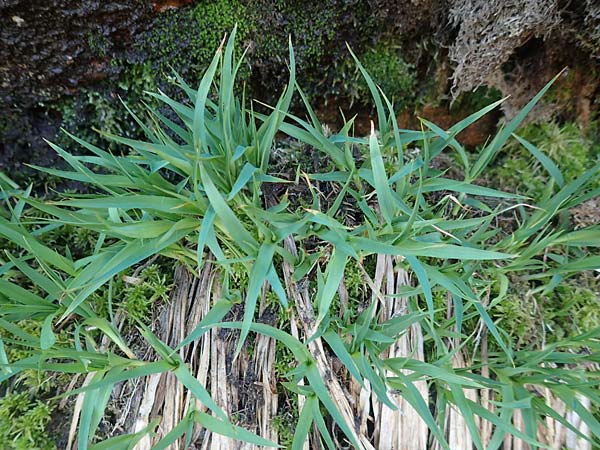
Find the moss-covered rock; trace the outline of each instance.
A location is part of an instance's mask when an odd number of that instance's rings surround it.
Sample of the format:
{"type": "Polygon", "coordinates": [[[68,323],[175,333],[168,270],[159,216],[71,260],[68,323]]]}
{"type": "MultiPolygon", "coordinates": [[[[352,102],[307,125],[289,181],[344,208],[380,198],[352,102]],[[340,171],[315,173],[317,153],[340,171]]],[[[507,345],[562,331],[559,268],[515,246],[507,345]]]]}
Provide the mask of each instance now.
{"type": "Polygon", "coordinates": [[[27,107],[73,93],[83,86],[90,86],[117,73],[119,68],[110,65],[110,57],[122,54],[131,45],[132,39],[140,30],[147,26],[148,19],[154,14],[150,0],[124,0],[100,2],[93,0],[52,0],[40,2],[10,0],[0,3],[0,102],[27,107]]]}
{"type": "MultiPolygon", "coordinates": [[[[287,49],[289,36],[294,44],[300,85],[327,122],[335,125],[340,110],[355,106],[351,114],[364,112],[367,125],[371,113],[359,110],[369,94],[346,49],[347,42],[399,109],[408,104],[412,116],[412,104],[449,103],[450,78],[455,70],[447,49],[469,33],[469,18],[459,16],[468,0],[455,1],[450,11],[446,2],[434,0],[403,0],[392,2],[376,0],[310,0],[302,3],[291,0],[173,0],[152,2],[148,0],[117,0],[100,3],[91,0],[35,2],[8,0],[0,6],[0,104],[0,170],[22,172],[25,180],[29,175],[23,163],[53,165],[57,160],[42,138],[56,141],[60,125],[99,143],[90,129],[94,127],[123,133],[131,123],[119,101],[120,96],[134,105],[141,99],[143,90],[158,86],[168,90],[171,67],[182,73],[193,87],[224,36],[237,24],[239,52],[247,48],[247,61],[240,69],[248,95],[270,103],[287,81],[287,49]]],[[[572,67],[559,88],[561,93],[552,98],[561,108],[550,105],[546,112],[567,121],[579,117],[584,124],[593,120],[598,89],[598,63],[588,56],[597,54],[597,33],[587,30],[578,34],[573,30],[597,23],[597,9],[588,1],[578,6],[571,2],[561,11],[547,37],[530,39],[528,34],[519,35],[516,46],[503,52],[501,68],[485,79],[511,97],[503,107],[508,117],[565,65],[572,67]],[[556,51],[574,43],[576,52],[556,51]]]]}
{"type": "Polygon", "coordinates": [[[188,78],[188,82],[193,85],[199,81],[198,76],[205,70],[213,56],[215,50],[223,39],[224,35],[232,30],[238,24],[238,42],[244,42],[248,28],[246,8],[239,0],[224,0],[208,1],[204,0],[187,7],[168,10],[156,17],[149,28],[135,37],[135,42],[129,56],[128,62],[138,64],[148,64],[152,69],[156,77],[163,80],[174,69],[188,78]]]}
{"type": "MultiPolygon", "coordinates": [[[[414,65],[410,64],[403,59],[401,47],[393,43],[383,41],[373,48],[367,50],[359,58],[363,66],[393,104],[398,111],[415,101],[417,94],[416,89],[417,79],[414,65]]],[[[359,103],[366,105],[372,103],[370,91],[364,79],[356,67],[354,61],[349,61],[349,65],[354,68],[354,80],[348,87],[350,95],[357,99],[359,103]]]]}

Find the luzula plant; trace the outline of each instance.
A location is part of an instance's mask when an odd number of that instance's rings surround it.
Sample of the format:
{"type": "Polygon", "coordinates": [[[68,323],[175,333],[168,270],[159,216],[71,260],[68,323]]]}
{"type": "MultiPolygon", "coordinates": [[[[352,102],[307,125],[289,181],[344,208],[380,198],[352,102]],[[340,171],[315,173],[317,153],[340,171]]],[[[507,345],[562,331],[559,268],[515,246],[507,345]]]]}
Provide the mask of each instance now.
{"type": "Polygon", "coordinates": [[[103,137],[128,149],[121,157],[71,136],[88,153],[79,157],[50,143],[71,169],[38,168],[48,173],[84,184],[88,193],[46,201],[30,197],[30,190],[7,192],[0,224],[0,233],[17,251],[5,252],[0,270],[0,381],[18,383],[19,372],[27,369],[85,375],[73,383],[80,386],[59,396],[78,395],[72,439],[80,450],[147,448],[233,448],[231,439],[247,442],[247,448],[277,447],[277,432],[273,427],[279,394],[295,399],[292,448],[467,449],[498,449],[510,439],[535,447],[546,446],[544,426],[563,426],[578,439],[599,440],[600,425],[591,410],[597,405],[599,330],[534,350],[516,349],[488,311],[506,298],[512,275],[534,280],[539,290],[551,290],[567,277],[600,267],[600,257],[593,250],[600,242],[598,225],[572,231],[566,219],[569,209],[597,195],[598,163],[569,184],[561,181],[559,169],[536,148],[513,133],[551,83],[475,155],[466,151],[455,136],[501,103],[496,102],[445,130],[423,119],[421,131],[398,129],[392,105],[356,60],[371,93],[377,114],[368,137],[354,136],[354,117],[332,134],[327,134],[296,81],[293,49],[290,45],[290,79],[276,105],[267,109],[249,102],[236,91],[235,78],[243,60],[234,58],[235,32],[216,54],[196,91],[176,77],[186,101],[175,101],[162,92],[148,93],[163,105],[135,118],[146,140],[134,140],[103,133],[103,137]],[[159,331],[166,323],[142,323],[126,337],[119,326],[126,309],[100,314],[91,300],[92,294],[130,267],[138,266],[156,255],[171,259],[180,273],[177,292],[166,307],[169,332],[159,331]],[[540,203],[475,183],[513,135],[539,159],[554,183],[540,203]],[[131,415],[129,432],[100,441],[95,436],[116,388],[137,382],[147,391],[131,415]],[[310,147],[327,169],[316,173],[298,165],[278,174],[271,171],[274,143],[286,137],[310,147]],[[93,253],[75,261],[69,252],[43,245],[44,232],[65,225],[84,228],[98,234],[93,253]],[[256,422],[241,421],[243,391],[227,378],[236,370],[246,371],[259,364],[263,389],[256,422]],[[295,360],[284,379],[274,377],[277,340],[295,360]],[[349,295],[344,279],[351,273],[359,276],[366,293],[360,300],[349,295]],[[431,163],[448,154],[460,175],[452,178],[431,163]],[[5,346],[24,348],[28,356],[17,361],[6,358],[5,346]],[[20,324],[31,319],[43,323],[39,336],[26,332],[20,324]],[[295,92],[304,104],[306,118],[289,112],[295,92]],[[582,432],[565,412],[575,414],[590,432],[582,432]],[[286,322],[267,320],[269,307],[272,314],[285,314],[286,322]],[[58,329],[70,332],[67,342],[56,338],[58,329]],[[161,417],[148,413],[160,400],[161,417]],[[509,229],[497,224],[511,217],[509,229]],[[564,415],[555,408],[556,401],[564,406],[564,415]]]}

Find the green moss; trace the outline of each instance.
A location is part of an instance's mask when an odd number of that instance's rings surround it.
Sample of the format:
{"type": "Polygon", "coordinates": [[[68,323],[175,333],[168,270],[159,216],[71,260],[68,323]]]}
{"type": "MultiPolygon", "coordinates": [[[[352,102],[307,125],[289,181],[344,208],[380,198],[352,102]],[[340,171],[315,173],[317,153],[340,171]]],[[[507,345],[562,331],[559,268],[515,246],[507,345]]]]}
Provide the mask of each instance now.
{"type": "Polygon", "coordinates": [[[156,91],[157,83],[156,76],[151,66],[150,62],[147,61],[140,64],[135,64],[128,66],[121,76],[118,82],[118,86],[126,95],[125,99],[130,107],[134,107],[143,96],[146,103],[149,99],[143,95],[145,91],[156,91]]]}
{"type": "Polygon", "coordinates": [[[546,344],[573,337],[600,328],[600,297],[592,279],[582,279],[573,282],[560,285],[548,294],[538,293],[528,284],[517,281],[511,293],[492,309],[492,315],[498,320],[498,324],[514,341],[517,348],[540,348],[546,344]]]}
{"type": "MultiPolygon", "coordinates": [[[[100,90],[83,90],[77,97],[69,98],[60,103],[56,107],[62,118],[62,128],[95,145],[111,147],[111,143],[103,139],[93,128],[113,134],[135,138],[140,137],[131,130],[137,130],[138,126],[121,102],[122,99],[138,116],[143,118],[142,101],[152,105],[152,99],[144,95],[144,91],[156,91],[156,80],[150,64],[146,63],[140,64],[126,65],[119,77],[117,83],[119,90],[115,92],[100,90]]],[[[61,132],[53,141],[61,146],[68,147],[73,146],[73,141],[61,132]]]]}
{"type": "Polygon", "coordinates": [[[87,35],[87,43],[89,47],[93,54],[102,57],[106,57],[110,46],[110,42],[108,38],[103,34],[101,30],[90,30],[87,35]]]}
{"type": "MultiPolygon", "coordinates": [[[[576,124],[570,123],[562,125],[555,122],[537,124],[531,124],[518,131],[519,135],[533,144],[556,163],[567,183],[580,175],[592,166],[600,156],[600,146],[594,144],[581,133],[576,124]]],[[[548,189],[550,177],[541,164],[524,148],[514,140],[506,149],[504,158],[500,159],[489,173],[488,178],[492,184],[506,190],[529,196],[535,199],[540,199],[548,189]]]]}
{"type": "Polygon", "coordinates": [[[451,111],[466,111],[470,113],[480,110],[501,99],[503,94],[498,89],[485,86],[481,86],[473,91],[462,93],[451,105],[451,111]]]}
{"type": "Polygon", "coordinates": [[[137,320],[148,324],[152,316],[152,306],[158,302],[167,302],[169,298],[169,293],[172,287],[172,278],[166,275],[167,271],[163,270],[159,265],[153,264],[142,270],[140,274],[134,276],[130,273],[122,274],[114,279],[111,285],[106,286],[93,294],[92,298],[99,314],[108,317],[110,308],[115,309],[120,308],[126,311],[128,323],[133,324],[137,320]]]}
{"type": "Polygon", "coordinates": [[[344,274],[344,280],[350,299],[357,301],[363,301],[368,293],[368,287],[365,283],[363,274],[358,265],[357,261],[353,259],[350,259],[346,267],[344,274]]]}
{"type": "Polygon", "coordinates": [[[355,51],[359,51],[376,36],[373,16],[370,12],[368,1],[342,2],[335,0],[312,2],[308,5],[290,0],[258,0],[250,2],[238,0],[203,0],[189,7],[167,11],[159,15],[149,29],[136,37],[134,62],[147,61],[162,81],[174,69],[183,75],[192,86],[199,82],[199,74],[207,67],[224,36],[237,24],[239,51],[247,48],[247,63],[241,67],[239,79],[249,82],[255,94],[262,99],[271,100],[289,76],[287,69],[288,43],[290,36],[294,45],[299,82],[309,97],[336,93],[331,87],[339,75],[341,62],[349,57],[344,43],[348,41],[355,51]]]}
{"type": "Polygon", "coordinates": [[[529,293],[518,294],[514,293],[509,295],[504,299],[494,308],[494,312],[499,320],[498,325],[511,336],[517,348],[527,348],[539,346],[544,342],[544,338],[543,311],[538,303],[536,298],[529,293]]]}
{"type": "Polygon", "coordinates": [[[292,447],[296,422],[298,417],[290,414],[278,414],[272,418],[272,424],[277,431],[278,440],[278,444],[285,449],[291,449],[292,447]]]}
{"type": "Polygon", "coordinates": [[[600,297],[597,291],[588,287],[584,287],[571,284],[566,284],[556,288],[554,295],[550,296],[545,299],[545,320],[548,331],[552,338],[549,340],[558,340],[569,337],[578,335],[596,329],[600,328],[600,297]]]}
{"type": "Polygon", "coordinates": [[[278,414],[272,418],[272,422],[278,433],[278,443],[287,449],[291,447],[295,430],[299,415],[298,396],[283,387],[282,382],[289,381],[287,374],[296,366],[297,362],[289,348],[279,341],[276,341],[276,352],[274,368],[279,396],[279,401],[278,414]]]}
{"type": "Polygon", "coordinates": [[[200,1],[191,7],[168,11],[158,16],[147,32],[140,34],[137,38],[137,51],[145,56],[154,70],[159,70],[157,75],[170,74],[172,68],[184,75],[192,75],[186,80],[194,86],[199,80],[193,77],[198,77],[211,61],[215,50],[221,42],[225,34],[230,32],[237,23],[238,27],[238,42],[244,42],[247,33],[245,6],[238,0],[200,1]]]}
{"type": "Polygon", "coordinates": [[[270,2],[257,2],[252,12],[253,13],[251,28],[253,34],[257,39],[256,55],[261,59],[268,59],[275,55],[286,55],[288,51],[288,43],[286,35],[291,37],[298,60],[298,65],[305,69],[310,66],[314,66],[325,57],[325,50],[329,42],[335,38],[338,27],[335,19],[342,11],[339,6],[328,5],[327,1],[310,9],[296,1],[284,0],[276,0],[269,5],[273,8],[272,18],[280,17],[279,23],[275,22],[276,28],[275,32],[261,33],[259,27],[264,11],[260,6],[266,6],[270,2]]]}
{"type": "MultiPolygon", "coordinates": [[[[70,380],[70,375],[56,372],[51,375],[46,372],[40,371],[33,369],[24,369],[15,378],[16,383],[19,385],[20,389],[26,390],[30,393],[38,395],[51,393],[55,391],[58,386],[67,386],[70,380]]],[[[7,341],[4,348],[8,361],[11,363],[33,356],[30,347],[26,345],[22,345],[17,341],[7,341]]],[[[30,335],[39,338],[41,333],[42,322],[34,320],[24,320],[17,324],[21,329],[30,335]]],[[[58,345],[67,343],[70,338],[69,331],[65,330],[61,330],[56,335],[58,345]]],[[[0,333],[0,338],[11,338],[10,334],[1,328],[0,333]]]]}
{"type": "Polygon", "coordinates": [[[51,419],[51,408],[45,402],[30,399],[26,393],[13,393],[0,398],[0,448],[7,450],[55,450],[56,446],[49,437],[47,427],[51,419]]]}
{"type": "MultiPolygon", "coordinates": [[[[398,110],[415,100],[416,77],[414,67],[403,59],[400,47],[385,41],[379,44],[362,55],[360,59],[364,67],[385,94],[393,103],[398,110]]],[[[361,75],[357,72],[356,77],[356,95],[361,103],[371,104],[371,95],[367,85],[361,75]]]]}

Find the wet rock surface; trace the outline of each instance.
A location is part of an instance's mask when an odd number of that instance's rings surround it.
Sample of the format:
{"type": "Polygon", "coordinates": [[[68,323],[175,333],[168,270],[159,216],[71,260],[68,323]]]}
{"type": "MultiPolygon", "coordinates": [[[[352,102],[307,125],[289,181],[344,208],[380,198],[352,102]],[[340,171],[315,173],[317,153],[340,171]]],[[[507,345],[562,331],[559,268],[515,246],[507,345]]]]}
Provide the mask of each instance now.
{"type": "Polygon", "coordinates": [[[136,33],[147,25],[154,11],[152,5],[146,0],[104,1],[96,0],[81,0],[77,1],[63,0],[40,1],[8,0],[0,4],[0,100],[6,104],[18,103],[20,107],[27,107],[37,103],[56,99],[62,95],[74,93],[83,86],[92,85],[120,69],[110,64],[112,58],[125,52],[136,33]]]}

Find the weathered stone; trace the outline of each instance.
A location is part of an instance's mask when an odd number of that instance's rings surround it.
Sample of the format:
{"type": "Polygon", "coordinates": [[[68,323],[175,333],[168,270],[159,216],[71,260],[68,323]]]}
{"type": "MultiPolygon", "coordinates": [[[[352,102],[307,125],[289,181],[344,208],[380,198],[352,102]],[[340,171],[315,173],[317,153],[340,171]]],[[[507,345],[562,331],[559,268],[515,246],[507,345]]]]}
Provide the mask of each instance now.
{"type": "Polygon", "coordinates": [[[18,103],[21,108],[37,103],[55,99],[67,93],[73,93],[82,86],[91,85],[120,69],[110,64],[112,58],[123,53],[136,33],[147,25],[149,17],[155,12],[149,0],[126,0],[112,1],[90,0],[52,0],[46,1],[6,0],[0,3],[0,102],[7,104],[18,103]]]}

